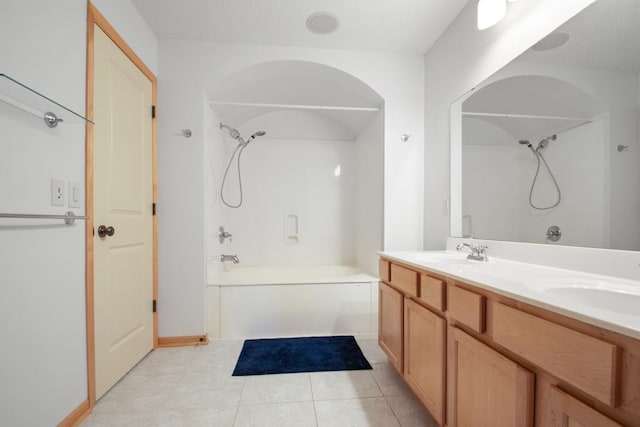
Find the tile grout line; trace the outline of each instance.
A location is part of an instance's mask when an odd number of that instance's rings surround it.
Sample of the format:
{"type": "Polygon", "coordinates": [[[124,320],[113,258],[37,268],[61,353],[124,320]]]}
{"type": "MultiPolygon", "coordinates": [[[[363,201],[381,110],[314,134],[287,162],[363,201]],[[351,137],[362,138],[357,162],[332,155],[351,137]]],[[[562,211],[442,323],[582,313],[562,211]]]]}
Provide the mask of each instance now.
{"type": "Polygon", "coordinates": [[[319,427],[318,414],[315,396],[313,390],[313,384],[311,380],[311,374],[307,372],[307,378],[311,392],[311,396],[314,412],[315,423],[316,427],[319,427]]]}
{"type": "MultiPolygon", "coordinates": [[[[157,409],[159,410],[162,409],[171,398],[173,396],[179,385],[184,379],[192,366],[195,356],[196,350],[194,350],[186,367],[180,378],[175,384],[172,391],[168,394],[166,398],[157,409]]],[[[157,377],[157,374],[156,376],[153,377],[157,377]]],[[[157,413],[156,416],[158,416],[157,413]]]]}
{"type": "MultiPolygon", "coordinates": [[[[398,414],[396,412],[391,404],[388,399],[388,397],[393,397],[391,396],[387,396],[387,394],[383,392],[382,387],[379,382],[373,374],[373,370],[372,368],[371,374],[376,384],[379,388],[381,392],[382,396],[389,407],[396,420],[398,423],[398,425],[402,427],[402,424],[398,414]]],[[[373,364],[372,367],[373,369],[373,364]]]]}
{"type": "MultiPolygon", "coordinates": [[[[247,381],[245,377],[242,382],[242,389],[239,396],[238,402],[236,406],[236,410],[234,416],[232,426],[235,426],[240,408],[242,400],[242,397],[244,393],[247,383],[247,381]]],[[[236,358],[239,357],[238,355],[236,358]]]]}

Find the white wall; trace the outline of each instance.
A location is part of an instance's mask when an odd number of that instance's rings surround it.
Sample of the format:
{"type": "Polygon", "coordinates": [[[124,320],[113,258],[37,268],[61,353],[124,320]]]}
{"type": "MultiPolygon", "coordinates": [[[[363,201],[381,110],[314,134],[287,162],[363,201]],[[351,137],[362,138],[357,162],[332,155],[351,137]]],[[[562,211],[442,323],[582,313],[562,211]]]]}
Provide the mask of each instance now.
{"type": "Polygon", "coordinates": [[[130,0],[92,0],[91,2],[108,21],[136,53],[149,69],[157,75],[157,71],[158,41],[150,27],[147,25],[137,9],[130,0]]]}
{"type": "Polygon", "coordinates": [[[425,148],[425,197],[424,249],[441,249],[445,247],[446,237],[449,232],[449,215],[446,207],[449,194],[449,109],[452,103],[466,92],[501,68],[546,34],[590,4],[594,0],[574,0],[559,2],[555,0],[509,2],[507,17],[500,23],[488,30],[478,31],[476,25],[476,2],[470,2],[426,55],[425,62],[426,79],[425,88],[425,127],[426,131],[425,148]]]}
{"type": "Polygon", "coordinates": [[[159,101],[163,119],[159,121],[159,141],[160,303],[160,336],[200,334],[204,332],[204,311],[202,307],[206,277],[204,209],[203,199],[205,178],[203,158],[205,154],[202,130],[204,121],[202,103],[203,95],[221,79],[239,70],[265,62],[281,60],[295,60],[315,62],[337,68],[358,78],[378,93],[385,101],[384,127],[385,143],[385,249],[422,249],[422,180],[424,94],[424,61],[420,56],[347,51],[167,40],[161,42],[159,54],[160,84],[159,101]],[[187,140],[179,135],[179,129],[192,128],[195,136],[187,140]],[[399,138],[402,133],[413,134],[410,144],[402,144],[399,138]]]}
{"type": "Polygon", "coordinates": [[[232,254],[234,249],[232,240],[227,239],[221,244],[219,240],[219,226],[225,226],[225,232],[231,232],[232,238],[235,231],[231,231],[226,221],[226,212],[220,198],[220,192],[222,176],[228,156],[225,146],[223,134],[219,128],[219,121],[217,115],[213,111],[204,114],[205,162],[205,182],[203,195],[205,203],[205,223],[207,259],[207,278],[216,277],[222,270],[220,259],[221,254],[232,254]]]}
{"type": "Polygon", "coordinates": [[[378,269],[378,256],[376,251],[383,249],[384,222],[383,217],[384,195],[381,189],[384,181],[383,170],[383,154],[384,150],[383,131],[383,113],[379,112],[370,122],[357,138],[356,145],[357,176],[356,197],[356,223],[355,227],[356,235],[355,247],[356,253],[356,263],[359,268],[377,277],[378,269]]]}
{"type": "MultiPolygon", "coordinates": [[[[15,426],[48,426],[57,424],[87,398],[84,256],[84,225],[80,220],[73,226],[67,226],[62,221],[18,220],[2,219],[0,223],[0,282],[3,294],[0,300],[0,335],[5,345],[0,358],[0,424],[15,426]]],[[[4,2],[0,16],[0,56],[2,60],[2,72],[28,85],[60,103],[82,114],[85,110],[86,1],[62,0],[55,2],[4,2]]],[[[50,207],[50,177],[84,184],[84,125],[66,122],[51,130],[45,127],[41,120],[0,103],[0,212],[49,213],[64,213],[68,208],[50,207]]],[[[127,22],[128,16],[106,16],[114,22],[127,22]]],[[[73,211],[84,213],[84,206],[73,211]]]]}

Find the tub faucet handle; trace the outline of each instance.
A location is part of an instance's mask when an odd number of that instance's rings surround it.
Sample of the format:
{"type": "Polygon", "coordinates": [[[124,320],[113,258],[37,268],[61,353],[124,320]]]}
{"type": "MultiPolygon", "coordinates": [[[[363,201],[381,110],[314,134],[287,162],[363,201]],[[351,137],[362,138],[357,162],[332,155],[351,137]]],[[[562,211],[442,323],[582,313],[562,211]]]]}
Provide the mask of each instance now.
{"type": "Polygon", "coordinates": [[[226,231],[225,230],[223,226],[221,226],[220,225],[218,234],[219,238],[219,241],[221,244],[225,242],[223,241],[228,238],[231,243],[232,239],[232,234],[226,231]]]}

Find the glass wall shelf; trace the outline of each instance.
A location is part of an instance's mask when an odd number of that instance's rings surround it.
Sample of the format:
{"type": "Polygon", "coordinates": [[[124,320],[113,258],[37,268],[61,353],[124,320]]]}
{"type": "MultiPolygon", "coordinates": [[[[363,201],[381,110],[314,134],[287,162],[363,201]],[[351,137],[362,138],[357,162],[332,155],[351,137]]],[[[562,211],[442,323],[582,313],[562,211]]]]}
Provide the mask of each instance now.
{"type": "Polygon", "coordinates": [[[82,115],[56,102],[35,90],[25,85],[5,74],[0,74],[0,101],[39,117],[42,118],[45,124],[50,127],[56,127],[59,122],[67,123],[82,124],[86,123],[95,124],[82,115]]]}

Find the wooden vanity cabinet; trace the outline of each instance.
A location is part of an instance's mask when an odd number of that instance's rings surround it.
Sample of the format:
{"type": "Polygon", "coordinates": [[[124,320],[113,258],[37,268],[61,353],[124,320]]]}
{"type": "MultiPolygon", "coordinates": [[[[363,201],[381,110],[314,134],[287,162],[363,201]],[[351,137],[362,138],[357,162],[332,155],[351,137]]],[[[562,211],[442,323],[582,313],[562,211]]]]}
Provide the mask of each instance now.
{"type": "Polygon", "coordinates": [[[403,376],[406,382],[441,426],[461,426],[610,427],[619,426],[640,427],[640,340],[629,337],[491,292],[482,287],[391,260],[385,260],[380,269],[389,275],[381,276],[379,342],[392,364],[403,376]]]}
{"type": "Polygon", "coordinates": [[[391,364],[397,369],[399,373],[403,373],[403,332],[404,322],[403,317],[404,297],[402,293],[380,281],[379,286],[379,344],[387,356],[391,364]]]}
{"type": "Polygon", "coordinates": [[[446,366],[445,362],[446,330],[446,320],[411,299],[405,299],[404,320],[404,377],[406,381],[434,418],[440,425],[444,425],[445,413],[445,388],[446,366]]]}

